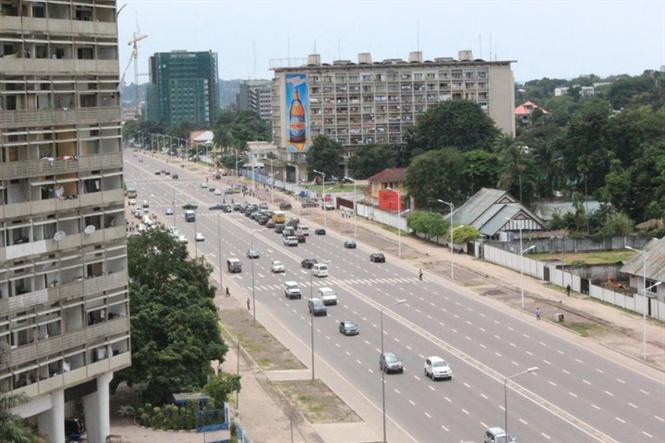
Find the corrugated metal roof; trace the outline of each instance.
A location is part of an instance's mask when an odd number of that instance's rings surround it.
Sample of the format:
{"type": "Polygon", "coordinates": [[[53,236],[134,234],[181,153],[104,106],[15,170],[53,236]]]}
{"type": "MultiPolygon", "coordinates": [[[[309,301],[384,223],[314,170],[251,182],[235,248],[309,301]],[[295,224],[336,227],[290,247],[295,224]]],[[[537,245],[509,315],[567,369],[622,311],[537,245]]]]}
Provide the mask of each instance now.
{"type": "Polygon", "coordinates": [[[401,182],[405,181],[406,175],[406,168],[388,168],[372,176],[367,179],[368,183],[374,183],[397,182],[401,182]]]}
{"type": "MultiPolygon", "coordinates": [[[[645,247],[647,252],[646,261],[646,268],[647,279],[665,282],[665,239],[652,239],[645,247]]],[[[642,254],[637,254],[620,269],[625,273],[642,277],[644,273],[643,268],[643,258],[642,254]]]]}
{"type": "Polygon", "coordinates": [[[473,222],[477,219],[489,208],[506,194],[506,191],[496,189],[482,188],[470,198],[459,208],[453,213],[453,224],[462,224],[473,225],[473,222]]]}
{"type": "Polygon", "coordinates": [[[506,218],[512,219],[521,209],[521,205],[517,204],[508,204],[506,205],[502,205],[492,218],[488,219],[486,223],[478,230],[483,234],[491,237],[497,233],[508,221],[506,218]]]}

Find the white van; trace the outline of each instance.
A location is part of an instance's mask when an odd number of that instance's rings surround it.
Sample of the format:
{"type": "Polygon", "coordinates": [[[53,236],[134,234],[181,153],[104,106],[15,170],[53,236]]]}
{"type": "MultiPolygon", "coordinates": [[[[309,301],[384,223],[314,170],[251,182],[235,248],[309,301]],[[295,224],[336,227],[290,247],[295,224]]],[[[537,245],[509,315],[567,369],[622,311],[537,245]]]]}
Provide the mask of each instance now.
{"type": "Polygon", "coordinates": [[[334,289],[327,287],[321,287],[318,291],[318,296],[322,301],[324,305],[337,305],[337,296],[334,289]]]}
{"type": "Polygon", "coordinates": [[[328,272],[328,265],[323,263],[315,263],[313,267],[313,275],[317,277],[326,277],[329,275],[328,272]]]}

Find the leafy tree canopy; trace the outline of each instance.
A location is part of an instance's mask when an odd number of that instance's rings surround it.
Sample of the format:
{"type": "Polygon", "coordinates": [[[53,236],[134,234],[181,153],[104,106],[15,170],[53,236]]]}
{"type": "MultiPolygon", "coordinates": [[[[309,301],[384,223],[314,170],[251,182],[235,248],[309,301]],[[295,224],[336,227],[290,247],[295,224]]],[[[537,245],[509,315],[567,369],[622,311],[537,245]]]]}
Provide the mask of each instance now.
{"type": "Polygon", "coordinates": [[[210,360],[223,361],[227,348],[220,335],[217,312],[213,300],[216,289],[209,284],[210,267],[202,260],[193,260],[188,257],[185,246],[172,238],[164,231],[159,230],[128,238],[128,263],[130,282],[130,298],[132,338],[132,366],[117,373],[113,381],[115,386],[123,380],[131,384],[145,384],[144,398],[157,404],[167,401],[173,392],[197,389],[204,385],[210,372],[210,360]]]}
{"type": "Polygon", "coordinates": [[[226,149],[232,149],[245,150],[248,141],[269,141],[271,137],[271,131],[270,124],[262,119],[255,113],[251,111],[230,111],[226,110],[221,112],[213,128],[214,136],[214,143],[219,146],[226,149]]]}
{"type": "Polygon", "coordinates": [[[338,143],[322,135],[315,137],[307,155],[307,164],[309,175],[313,175],[315,170],[325,173],[326,177],[340,176],[340,164],[343,147],[338,143]]]}
{"type": "Polygon", "coordinates": [[[463,172],[465,167],[464,157],[461,152],[452,148],[437,149],[428,151],[415,157],[407,169],[406,178],[406,185],[410,195],[415,198],[416,206],[422,208],[438,207],[437,199],[443,199],[457,203],[463,200],[466,185],[463,172]]]}
{"type": "Polygon", "coordinates": [[[445,235],[449,226],[447,222],[440,213],[423,211],[417,211],[409,214],[407,221],[408,227],[416,233],[424,234],[429,239],[440,237],[445,235]]]}
{"type": "Polygon", "coordinates": [[[387,168],[391,168],[396,166],[397,147],[390,145],[371,145],[358,148],[351,157],[348,165],[353,172],[353,177],[359,179],[365,179],[387,168]]]}

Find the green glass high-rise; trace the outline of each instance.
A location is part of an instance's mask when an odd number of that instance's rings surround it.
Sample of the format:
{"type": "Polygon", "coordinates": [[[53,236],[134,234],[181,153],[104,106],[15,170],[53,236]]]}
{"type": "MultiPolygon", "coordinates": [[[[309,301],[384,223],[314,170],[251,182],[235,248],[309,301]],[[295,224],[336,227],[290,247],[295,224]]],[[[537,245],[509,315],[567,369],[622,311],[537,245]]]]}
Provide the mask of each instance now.
{"type": "Polygon", "coordinates": [[[211,127],[214,123],[218,106],[218,67],[217,54],[211,51],[190,52],[186,51],[170,51],[172,52],[155,53],[150,59],[150,82],[144,116],[146,121],[160,122],[167,125],[172,125],[189,122],[200,128],[211,127]]]}

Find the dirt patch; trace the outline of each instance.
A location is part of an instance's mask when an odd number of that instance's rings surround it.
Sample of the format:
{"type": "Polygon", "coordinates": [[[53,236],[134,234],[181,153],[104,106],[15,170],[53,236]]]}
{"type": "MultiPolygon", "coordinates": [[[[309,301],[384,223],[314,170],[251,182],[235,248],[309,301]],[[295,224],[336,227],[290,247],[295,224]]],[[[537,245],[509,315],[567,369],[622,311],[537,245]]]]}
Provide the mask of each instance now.
{"type": "Polygon", "coordinates": [[[246,310],[240,309],[232,310],[220,310],[220,318],[225,329],[240,341],[241,345],[252,357],[262,369],[267,370],[305,369],[305,367],[291,352],[278,341],[259,323],[254,323],[251,316],[246,310]]]}
{"type": "Polygon", "coordinates": [[[273,383],[286,397],[291,404],[297,409],[301,411],[311,423],[329,423],[352,422],[361,421],[360,417],[320,380],[297,380],[295,381],[279,381],[273,383]]]}
{"type": "Polygon", "coordinates": [[[560,324],[576,332],[583,337],[587,337],[604,334],[606,332],[604,328],[600,325],[589,322],[579,322],[565,321],[560,324]]]}

